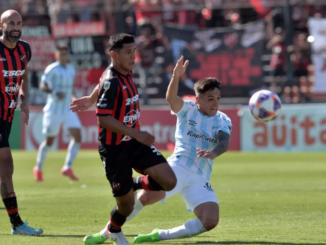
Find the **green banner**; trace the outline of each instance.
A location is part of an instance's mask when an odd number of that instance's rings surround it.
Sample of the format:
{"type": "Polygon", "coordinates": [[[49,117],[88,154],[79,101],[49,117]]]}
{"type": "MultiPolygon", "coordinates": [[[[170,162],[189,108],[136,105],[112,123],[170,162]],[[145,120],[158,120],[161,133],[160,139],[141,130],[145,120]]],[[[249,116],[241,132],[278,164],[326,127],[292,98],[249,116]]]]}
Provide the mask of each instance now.
{"type": "Polygon", "coordinates": [[[18,108],[15,112],[14,119],[13,119],[11,131],[9,141],[11,150],[12,149],[21,149],[21,142],[22,138],[21,129],[21,112],[18,108]]]}

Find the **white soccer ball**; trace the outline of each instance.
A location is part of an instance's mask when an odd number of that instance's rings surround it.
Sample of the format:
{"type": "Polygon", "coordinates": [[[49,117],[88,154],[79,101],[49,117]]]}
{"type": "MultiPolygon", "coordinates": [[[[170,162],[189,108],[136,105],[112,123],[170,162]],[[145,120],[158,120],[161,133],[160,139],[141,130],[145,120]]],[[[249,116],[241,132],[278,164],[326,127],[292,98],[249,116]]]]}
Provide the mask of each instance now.
{"type": "Polygon", "coordinates": [[[281,102],[279,97],[274,92],[267,90],[261,90],[252,95],[249,102],[249,108],[251,113],[255,119],[261,122],[268,122],[273,120],[276,119],[279,114],[281,110],[281,102]]]}

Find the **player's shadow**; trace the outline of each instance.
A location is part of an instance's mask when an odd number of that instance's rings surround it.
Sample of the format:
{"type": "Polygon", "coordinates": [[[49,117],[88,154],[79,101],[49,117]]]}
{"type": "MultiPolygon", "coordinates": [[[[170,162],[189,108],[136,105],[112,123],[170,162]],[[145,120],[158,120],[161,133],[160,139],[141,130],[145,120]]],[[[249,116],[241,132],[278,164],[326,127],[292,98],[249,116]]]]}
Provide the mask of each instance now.
{"type": "Polygon", "coordinates": [[[38,237],[51,237],[66,238],[82,238],[86,236],[84,235],[43,235],[43,234],[40,236],[38,237]]]}
{"type": "MultiPolygon", "coordinates": [[[[198,242],[200,241],[194,242],[180,242],[182,241],[173,244],[186,245],[188,244],[191,245],[197,244],[196,245],[202,244],[205,245],[213,244],[226,245],[326,245],[326,243],[293,243],[281,242],[261,241],[215,241],[217,242],[211,241],[206,241],[198,242]]],[[[160,242],[160,244],[170,244],[172,243],[168,243],[160,242]]]]}

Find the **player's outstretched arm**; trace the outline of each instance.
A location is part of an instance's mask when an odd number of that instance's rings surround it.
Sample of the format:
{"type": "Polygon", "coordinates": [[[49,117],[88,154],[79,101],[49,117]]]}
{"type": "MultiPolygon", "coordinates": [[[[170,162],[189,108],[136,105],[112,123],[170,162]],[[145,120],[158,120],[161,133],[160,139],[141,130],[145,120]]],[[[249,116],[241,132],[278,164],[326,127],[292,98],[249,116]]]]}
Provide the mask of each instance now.
{"type": "Polygon", "coordinates": [[[103,128],[109,129],[113,132],[120,134],[129,136],[146,145],[150,147],[154,142],[155,138],[155,137],[148,133],[148,132],[136,130],[136,129],[126,126],[112,116],[98,116],[98,124],[103,128]]]}
{"type": "Polygon", "coordinates": [[[217,135],[217,138],[218,144],[214,149],[213,151],[212,151],[197,149],[197,155],[199,158],[203,158],[203,157],[211,159],[214,159],[219,156],[226,152],[228,149],[230,139],[230,135],[222,131],[219,131],[217,135]]]}
{"type": "Polygon", "coordinates": [[[81,98],[73,100],[71,104],[70,105],[70,110],[74,112],[83,111],[89,109],[92,105],[96,103],[98,96],[98,89],[99,85],[97,85],[89,96],[85,96],[81,98]]]}
{"type": "Polygon", "coordinates": [[[177,113],[182,109],[184,101],[181,98],[177,96],[179,83],[180,76],[184,74],[189,63],[188,59],[184,64],[184,58],[182,55],[181,57],[178,61],[173,71],[173,75],[172,77],[166,93],[166,99],[171,109],[174,113],[177,113]]]}

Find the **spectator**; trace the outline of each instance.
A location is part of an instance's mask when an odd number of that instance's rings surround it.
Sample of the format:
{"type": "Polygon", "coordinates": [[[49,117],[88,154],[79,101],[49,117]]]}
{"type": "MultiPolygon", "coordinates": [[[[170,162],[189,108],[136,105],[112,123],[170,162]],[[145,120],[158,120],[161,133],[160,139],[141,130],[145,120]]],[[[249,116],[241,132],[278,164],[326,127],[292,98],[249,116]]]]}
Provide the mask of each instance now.
{"type": "Polygon", "coordinates": [[[92,16],[93,12],[93,7],[96,6],[96,1],[98,0],[74,0],[74,4],[77,9],[78,14],[79,18],[78,17],[79,22],[89,22],[93,20],[92,16]]]}
{"type": "Polygon", "coordinates": [[[73,20],[72,16],[71,15],[71,7],[70,2],[62,0],[48,0],[49,16],[50,14],[51,22],[52,24],[63,23],[72,22],[73,20]]]}

